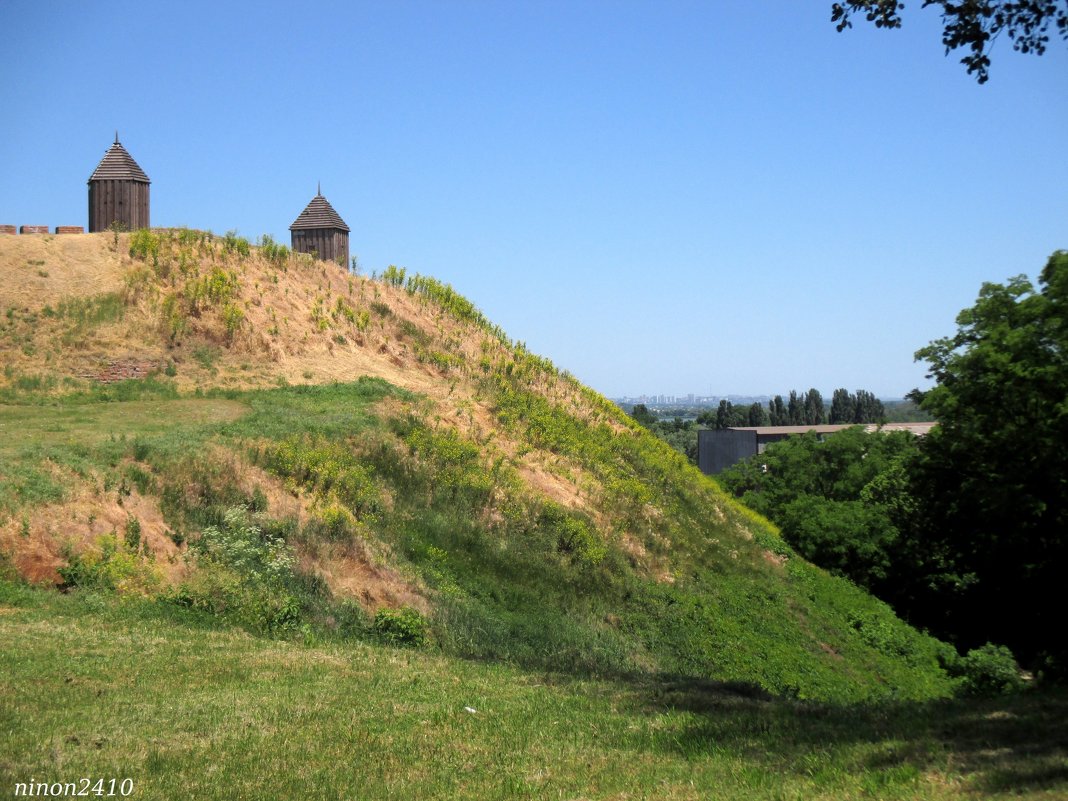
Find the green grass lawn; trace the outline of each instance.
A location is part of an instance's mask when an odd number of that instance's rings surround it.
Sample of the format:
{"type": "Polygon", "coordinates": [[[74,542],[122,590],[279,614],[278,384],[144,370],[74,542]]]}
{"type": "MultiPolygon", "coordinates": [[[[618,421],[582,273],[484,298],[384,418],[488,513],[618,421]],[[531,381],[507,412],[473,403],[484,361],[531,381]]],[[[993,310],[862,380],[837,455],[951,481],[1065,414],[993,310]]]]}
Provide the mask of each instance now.
{"type": "Polygon", "coordinates": [[[236,419],[249,410],[248,406],[236,401],[217,398],[182,398],[123,401],[119,402],[54,405],[0,405],[0,457],[10,457],[27,446],[93,445],[112,437],[154,437],[174,429],[197,425],[210,425],[236,419]]]}
{"type": "Polygon", "coordinates": [[[17,783],[132,778],[137,799],[265,799],[275,798],[432,799],[476,798],[627,799],[844,799],[1065,798],[1068,792],[1068,698],[1062,692],[988,701],[842,706],[771,699],[725,685],[650,679],[612,681],[561,676],[352,641],[311,644],[260,639],[158,603],[87,593],[63,595],[0,583],[0,793],[10,798],[17,783]]]}

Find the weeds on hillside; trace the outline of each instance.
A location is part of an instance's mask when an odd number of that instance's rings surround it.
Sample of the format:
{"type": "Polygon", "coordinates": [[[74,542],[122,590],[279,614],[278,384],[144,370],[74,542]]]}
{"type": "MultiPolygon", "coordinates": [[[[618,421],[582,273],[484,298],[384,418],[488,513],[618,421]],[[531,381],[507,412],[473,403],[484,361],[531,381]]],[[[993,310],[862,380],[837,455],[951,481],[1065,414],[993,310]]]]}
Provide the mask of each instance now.
{"type": "Polygon", "coordinates": [[[42,321],[52,321],[59,329],[59,338],[64,347],[83,347],[89,335],[99,327],[123,319],[125,308],[123,296],[118,293],[104,293],[85,297],[70,297],[59,302],[56,306],[46,305],[38,311],[22,310],[10,307],[0,322],[0,336],[22,349],[25,355],[33,355],[36,351],[36,338],[41,328],[42,321]]]}
{"type": "Polygon", "coordinates": [[[142,229],[131,234],[129,252],[132,257],[140,260],[150,267],[151,274],[136,268],[127,274],[127,291],[132,298],[140,297],[153,287],[153,274],[162,298],[159,302],[160,325],[173,343],[188,332],[192,320],[200,318],[209,312],[217,313],[227,341],[231,343],[245,321],[245,313],[236,301],[241,289],[238,271],[226,269],[215,260],[226,261],[232,257],[248,258],[251,252],[248,240],[230,230],[218,243],[210,232],[201,232],[188,229],[142,229]],[[206,256],[213,265],[208,269],[201,265],[206,256]]]}
{"type": "Polygon", "coordinates": [[[67,586],[96,590],[104,590],[126,593],[148,594],[158,591],[162,583],[160,571],[153,563],[151,556],[141,553],[141,539],[131,537],[128,528],[126,538],[121,543],[114,532],[99,536],[93,547],[81,552],[75,552],[68,543],[63,552],[68,564],[57,569],[67,586]]]}
{"type": "Polygon", "coordinates": [[[191,542],[190,549],[196,568],[192,575],[167,596],[171,602],[220,616],[257,631],[272,635],[297,630],[303,623],[301,600],[293,590],[295,558],[291,549],[282,538],[262,529],[253,522],[244,507],[233,507],[226,511],[220,524],[208,526],[191,542]]]}
{"type": "Polygon", "coordinates": [[[284,271],[287,269],[290,255],[290,249],[284,244],[275,242],[270,235],[264,234],[260,239],[259,245],[260,253],[270,262],[275,266],[284,271]]]}

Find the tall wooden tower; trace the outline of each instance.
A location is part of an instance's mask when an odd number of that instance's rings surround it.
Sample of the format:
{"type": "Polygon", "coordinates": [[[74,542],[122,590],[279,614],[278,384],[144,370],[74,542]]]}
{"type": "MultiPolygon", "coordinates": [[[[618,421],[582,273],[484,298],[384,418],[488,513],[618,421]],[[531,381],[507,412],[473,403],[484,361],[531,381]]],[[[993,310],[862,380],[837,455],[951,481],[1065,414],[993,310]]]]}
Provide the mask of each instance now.
{"type": "Polygon", "coordinates": [[[317,194],[290,227],[292,250],[296,252],[315,253],[320,260],[336,262],[347,269],[349,258],[349,228],[319,190],[317,194]]]}
{"type": "Polygon", "coordinates": [[[116,132],[115,142],[108,150],[88,181],[89,232],[107,231],[112,224],[117,222],[130,231],[150,227],[149,204],[150,179],[120,143],[116,132]]]}

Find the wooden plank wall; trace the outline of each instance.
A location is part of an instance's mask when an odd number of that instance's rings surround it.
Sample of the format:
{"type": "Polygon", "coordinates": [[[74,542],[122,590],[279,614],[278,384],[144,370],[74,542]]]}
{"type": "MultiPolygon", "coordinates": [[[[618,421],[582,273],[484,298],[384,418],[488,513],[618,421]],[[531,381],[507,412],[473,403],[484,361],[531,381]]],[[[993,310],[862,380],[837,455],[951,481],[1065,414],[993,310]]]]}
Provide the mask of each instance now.
{"type": "Polygon", "coordinates": [[[295,252],[309,253],[316,252],[321,260],[340,263],[347,270],[349,258],[348,236],[346,232],[333,229],[301,229],[292,231],[291,244],[295,252]]]}
{"type": "Polygon", "coordinates": [[[115,181],[97,180],[89,183],[89,233],[106,231],[113,222],[118,221],[126,225],[128,230],[135,230],[150,227],[149,202],[149,184],[133,181],[115,181]]]}

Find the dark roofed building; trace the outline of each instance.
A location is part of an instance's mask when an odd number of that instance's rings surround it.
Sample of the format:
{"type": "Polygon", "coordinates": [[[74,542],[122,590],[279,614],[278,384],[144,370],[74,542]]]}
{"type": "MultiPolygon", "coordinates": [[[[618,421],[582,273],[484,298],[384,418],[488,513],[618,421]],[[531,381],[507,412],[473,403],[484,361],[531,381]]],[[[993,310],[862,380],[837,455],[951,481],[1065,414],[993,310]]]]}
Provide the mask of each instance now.
{"type": "Polygon", "coordinates": [[[292,251],[297,252],[316,254],[319,259],[335,262],[347,268],[349,259],[349,246],[348,242],[349,228],[319,190],[317,194],[290,227],[292,251]]]}
{"type": "Polygon", "coordinates": [[[116,132],[115,142],[108,150],[88,181],[89,232],[107,231],[113,223],[118,223],[130,230],[150,227],[149,204],[150,179],[120,143],[116,132]]]}
{"type": "Polygon", "coordinates": [[[859,425],[868,433],[899,431],[908,431],[917,436],[924,436],[937,424],[932,422],[911,423],[859,424],[822,424],[818,425],[739,427],[716,430],[699,430],[698,435],[698,466],[704,474],[715,475],[744,459],[764,451],[768,444],[779,441],[793,435],[812,433],[822,440],[832,434],[859,425]]]}

